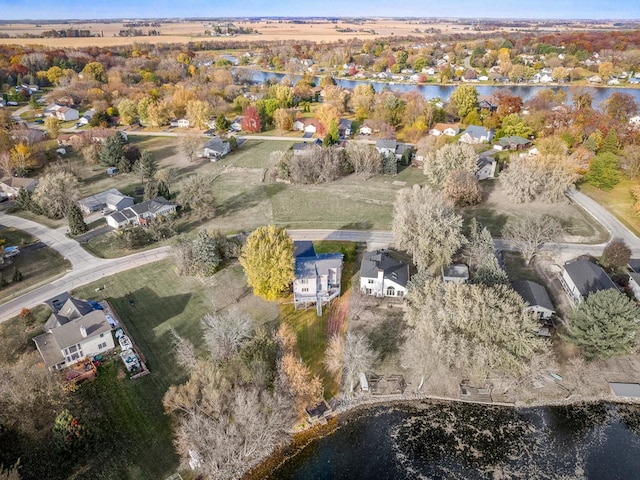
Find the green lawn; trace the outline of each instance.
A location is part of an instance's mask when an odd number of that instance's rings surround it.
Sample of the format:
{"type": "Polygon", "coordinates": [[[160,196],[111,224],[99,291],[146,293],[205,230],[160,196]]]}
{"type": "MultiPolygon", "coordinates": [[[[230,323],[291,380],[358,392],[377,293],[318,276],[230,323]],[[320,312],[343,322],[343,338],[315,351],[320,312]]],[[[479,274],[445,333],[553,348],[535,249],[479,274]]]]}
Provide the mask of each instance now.
{"type": "Polygon", "coordinates": [[[44,245],[29,246],[37,242],[36,238],[25,232],[12,228],[1,228],[0,233],[0,238],[5,240],[4,246],[20,246],[21,254],[13,258],[13,263],[8,262],[0,267],[0,272],[3,279],[10,283],[0,290],[0,303],[26,292],[31,287],[41,284],[67,271],[71,264],[56,251],[44,245]],[[19,282],[12,282],[12,276],[16,267],[23,275],[23,280],[19,282]]]}
{"type": "Polygon", "coordinates": [[[237,150],[231,153],[223,159],[223,163],[240,167],[257,168],[269,168],[274,166],[270,160],[270,154],[275,151],[282,150],[289,150],[293,145],[296,138],[292,138],[292,141],[260,140],[248,140],[237,150]]]}
{"type": "Polygon", "coordinates": [[[601,190],[591,185],[584,183],[579,186],[579,190],[587,195],[602,205],[627,227],[637,235],[640,235],[640,216],[635,212],[633,207],[635,202],[631,194],[631,187],[638,185],[638,181],[631,180],[626,177],[611,190],[607,191],[601,190]]]}
{"type": "Polygon", "coordinates": [[[176,276],[170,261],[162,261],[109,277],[106,281],[106,289],[96,293],[94,288],[105,285],[104,280],[88,285],[73,292],[77,297],[91,299],[108,299],[128,329],[132,337],[146,358],[151,375],[132,381],[119,374],[121,368],[119,362],[102,372],[97,381],[81,389],[83,406],[99,405],[104,414],[98,418],[97,431],[108,432],[104,442],[110,442],[111,455],[92,465],[103,472],[90,478],[147,479],[163,479],[176,470],[178,461],[172,445],[172,433],[169,419],[163,412],[161,400],[169,386],[186,380],[185,372],[175,364],[171,351],[173,344],[168,330],[173,327],[183,336],[193,342],[200,351],[203,347],[199,320],[215,305],[217,309],[238,308],[251,314],[258,323],[273,322],[277,316],[277,305],[264,302],[247,293],[246,282],[241,267],[237,264],[229,265],[212,277],[203,280],[176,276]]]}

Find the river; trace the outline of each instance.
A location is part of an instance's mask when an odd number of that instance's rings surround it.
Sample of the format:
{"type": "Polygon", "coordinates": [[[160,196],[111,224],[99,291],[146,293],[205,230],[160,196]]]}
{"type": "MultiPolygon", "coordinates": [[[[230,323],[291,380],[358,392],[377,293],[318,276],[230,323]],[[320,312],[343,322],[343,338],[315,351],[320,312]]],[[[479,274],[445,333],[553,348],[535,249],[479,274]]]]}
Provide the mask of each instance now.
{"type": "Polygon", "coordinates": [[[354,416],[331,435],[315,440],[270,475],[269,480],[308,480],[465,479],[640,479],[640,406],[615,405],[606,403],[574,406],[518,409],[455,403],[420,402],[394,407],[376,407],[354,416]]]}
{"type": "MultiPolygon", "coordinates": [[[[372,81],[363,83],[370,83],[377,92],[387,88],[392,91],[401,93],[416,90],[420,91],[426,99],[439,98],[446,101],[458,85],[422,85],[379,82],[372,81]]],[[[567,92],[567,99],[571,101],[571,92],[578,87],[550,85],[515,85],[497,86],[470,84],[475,86],[479,94],[489,96],[493,92],[500,89],[508,89],[515,95],[520,96],[524,102],[533,97],[541,89],[563,90],[567,92]]],[[[631,88],[583,87],[593,96],[593,106],[597,107],[614,92],[629,93],[635,98],[636,102],[640,105],[640,88],[631,88]]],[[[281,80],[285,77],[290,77],[294,83],[301,77],[297,75],[290,75],[249,69],[244,70],[251,82],[261,83],[269,79],[281,80]]],[[[363,82],[339,78],[335,78],[336,84],[344,88],[353,89],[358,84],[363,82]]]]}

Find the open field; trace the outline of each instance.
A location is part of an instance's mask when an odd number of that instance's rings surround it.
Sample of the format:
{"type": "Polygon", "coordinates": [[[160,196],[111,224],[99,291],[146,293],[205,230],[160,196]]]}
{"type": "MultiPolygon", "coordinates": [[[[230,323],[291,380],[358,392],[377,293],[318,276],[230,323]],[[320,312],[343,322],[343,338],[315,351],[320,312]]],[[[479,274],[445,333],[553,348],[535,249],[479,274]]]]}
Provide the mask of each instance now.
{"type": "Polygon", "coordinates": [[[4,240],[4,246],[20,246],[21,254],[13,258],[13,263],[7,262],[0,270],[3,279],[10,283],[0,290],[0,302],[4,302],[17,295],[23,294],[29,288],[47,281],[60,274],[64,273],[70,266],[69,262],[62,257],[58,252],[37,241],[36,238],[25,232],[12,228],[0,227],[0,238],[4,240]],[[19,282],[12,282],[12,276],[16,268],[23,274],[23,280],[19,282]]]}
{"type": "Polygon", "coordinates": [[[580,185],[579,190],[595,200],[602,205],[636,235],[640,235],[640,216],[634,210],[633,206],[635,202],[631,194],[631,187],[636,186],[639,182],[623,178],[612,190],[608,191],[601,190],[586,183],[580,185]]]}
{"type": "MultiPolygon", "coordinates": [[[[393,206],[398,190],[425,182],[422,169],[404,166],[395,177],[383,176],[368,178],[352,175],[327,184],[297,185],[268,181],[266,172],[275,166],[271,158],[271,152],[290,148],[291,141],[247,140],[241,147],[217,163],[202,158],[190,163],[179,150],[177,138],[171,137],[144,137],[131,135],[131,142],[141,149],[148,149],[153,153],[161,168],[176,168],[179,178],[196,173],[213,176],[217,215],[212,219],[202,222],[187,216],[180,218],[177,225],[178,231],[188,231],[198,226],[217,229],[226,233],[251,230],[263,224],[274,224],[290,228],[373,229],[388,230],[391,226],[393,206]]],[[[565,230],[564,241],[574,242],[599,243],[607,240],[607,234],[592,218],[577,206],[568,204],[515,204],[506,198],[499,187],[499,182],[484,181],[485,198],[482,204],[460,211],[467,220],[474,217],[489,228],[494,236],[500,236],[502,228],[509,217],[529,214],[533,211],[552,215],[561,222],[565,230]]],[[[117,188],[126,194],[132,195],[141,182],[134,174],[119,174],[111,177],[106,174],[103,167],[80,165],[78,170],[82,179],[82,194],[87,195],[110,188],[117,188]]],[[[109,234],[92,240],[87,246],[92,252],[107,258],[124,255],[109,234]]],[[[179,183],[171,190],[179,190],[179,183]]]]}
{"type": "MultiPolygon", "coordinates": [[[[102,36],[83,38],[0,38],[1,44],[42,45],[54,47],[107,46],[127,45],[135,43],[181,43],[203,41],[226,42],[224,41],[260,43],[265,41],[296,40],[306,40],[318,42],[330,42],[355,38],[370,39],[379,37],[419,35],[428,29],[436,29],[444,33],[460,33],[474,31],[472,22],[464,23],[450,22],[442,19],[420,20],[416,19],[410,20],[372,18],[360,23],[354,23],[344,20],[334,22],[318,19],[308,19],[303,23],[284,20],[236,21],[234,25],[256,30],[259,34],[213,37],[204,35],[205,30],[211,30],[211,23],[203,20],[195,21],[165,22],[159,19],[160,27],[152,27],[160,31],[160,36],[118,37],[118,31],[126,29],[121,22],[84,22],[80,21],[42,24],[17,23],[0,25],[0,32],[14,36],[28,34],[39,35],[48,30],[64,30],[69,29],[90,30],[92,34],[102,36]]],[[[592,25],[574,23],[569,27],[574,30],[593,29],[592,25]]],[[[569,29],[568,25],[548,25],[553,31],[569,29]]],[[[498,29],[485,31],[514,31],[512,27],[505,26],[498,29]]],[[[611,22],[600,25],[605,28],[614,28],[611,22]]],[[[146,33],[151,27],[138,27],[146,33]]],[[[544,29],[536,25],[538,32],[544,29]]]]}

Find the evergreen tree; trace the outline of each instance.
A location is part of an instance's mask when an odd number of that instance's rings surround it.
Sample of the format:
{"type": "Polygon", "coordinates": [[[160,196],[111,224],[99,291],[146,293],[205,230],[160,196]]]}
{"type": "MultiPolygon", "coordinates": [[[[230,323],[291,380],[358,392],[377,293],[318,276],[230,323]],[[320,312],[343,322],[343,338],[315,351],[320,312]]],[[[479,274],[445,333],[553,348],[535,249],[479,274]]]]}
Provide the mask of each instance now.
{"type": "Polygon", "coordinates": [[[385,175],[396,175],[398,170],[397,169],[397,160],[393,154],[383,155],[382,162],[382,173],[385,175]]]}
{"type": "Polygon", "coordinates": [[[581,349],[587,359],[599,358],[604,359],[632,354],[637,347],[635,339],[639,326],[640,311],[633,301],[615,289],[610,289],[592,293],[569,315],[570,325],[569,331],[563,338],[581,349]]]}
{"type": "Polygon", "coordinates": [[[83,218],[82,212],[78,205],[74,201],[69,207],[67,215],[69,227],[69,231],[72,236],[76,236],[88,231],[88,227],[83,218]]]}
{"type": "Polygon", "coordinates": [[[607,135],[603,141],[602,146],[599,153],[604,153],[608,152],[614,154],[618,154],[619,150],[619,144],[617,136],[614,130],[610,129],[607,135]]]}
{"type": "Polygon", "coordinates": [[[21,282],[23,279],[23,275],[21,271],[16,267],[15,266],[12,278],[13,283],[14,282],[21,282]]]}
{"type": "Polygon", "coordinates": [[[147,182],[144,189],[144,200],[151,200],[155,198],[159,195],[159,190],[158,185],[154,182],[147,182]]]}
{"type": "Polygon", "coordinates": [[[146,178],[150,180],[155,174],[158,170],[158,165],[152,154],[146,150],[142,150],[140,157],[136,163],[134,169],[137,174],[141,176],[141,183],[144,184],[144,179],[146,178]]]}
{"type": "Polygon", "coordinates": [[[195,274],[202,276],[211,276],[217,271],[222,261],[216,239],[208,234],[207,230],[200,230],[192,246],[192,268],[195,274]]]}
{"type": "Polygon", "coordinates": [[[100,163],[105,166],[110,167],[118,166],[119,162],[124,156],[124,151],[125,141],[122,135],[117,131],[116,134],[106,138],[99,154],[100,163]]]}
{"type": "Polygon", "coordinates": [[[336,144],[339,142],[339,137],[338,126],[336,120],[332,118],[329,129],[323,140],[323,146],[328,146],[336,144]]]}
{"type": "Polygon", "coordinates": [[[229,128],[229,122],[225,116],[226,115],[220,114],[219,114],[216,119],[215,124],[215,129],[220,132],[224,132],[228,130],[229,128]]]}

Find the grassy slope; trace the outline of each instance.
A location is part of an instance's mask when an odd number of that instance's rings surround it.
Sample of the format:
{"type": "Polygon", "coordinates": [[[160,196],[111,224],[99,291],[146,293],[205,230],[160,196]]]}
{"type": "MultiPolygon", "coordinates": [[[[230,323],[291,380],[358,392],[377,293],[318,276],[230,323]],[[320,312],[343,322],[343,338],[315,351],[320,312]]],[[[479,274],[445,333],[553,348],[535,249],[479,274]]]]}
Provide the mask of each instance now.
{"type": "Polygon", "coordinates": [[[36,238],[25,232],[12,228],[1,228],[0,237],[5,240],[4,246],[22,246],[22,253],[13,259],[13,264],[8,264],[1,270],[3,278],[11,283],[0,291],[0,303],[16,295],[24,293],[30,287],[36,285],[66,271],[70,264],[56,251],[46,246],[32,250],[25,246],[37,241],[36,238]],[[23,274],[23,281],[16,283],[11,282],[15,267],[23,274]]]}
{"type": "Polygon", "coordinates": [[[592,198],[602,205],[627,227],[637,235],[640,235],[640,216],[633,210],[634,200],[630,191],[633,186],[638,185],[638,180],[635,181],[624,178],[621,182],[616,185],[612,190],[608,191],[601,190],[583,182],[579,187],[580,191],[584,193],[592,198]]]}

